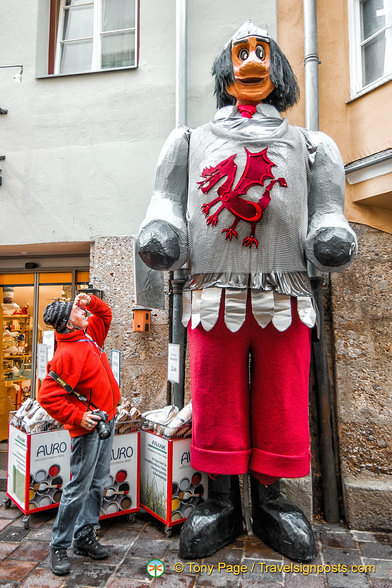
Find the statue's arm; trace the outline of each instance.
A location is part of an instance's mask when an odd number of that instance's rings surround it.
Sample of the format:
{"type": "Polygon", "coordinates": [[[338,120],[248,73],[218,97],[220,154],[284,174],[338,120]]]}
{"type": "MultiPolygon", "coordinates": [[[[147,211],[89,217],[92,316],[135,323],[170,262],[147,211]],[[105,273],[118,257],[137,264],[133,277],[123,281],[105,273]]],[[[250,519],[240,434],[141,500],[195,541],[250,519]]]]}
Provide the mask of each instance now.
{"type": "Polygon", "coordinates": [[[188,172],[188,158],[190,134],[190,129],[180,127],[172,131],[165,143],[161,151],[158,162],[153,193],[145,218],[140,228],[137,243],[138,252],[143,261],[150,267],[157,270],[173,270],[178,269],[187,261],[187,230],[186,219],[188,172]]]}
{"type": "Polygon", "coordinates": [[[311,262],[320,270],[325,272],[338,271],[345,269],[351,262],[357,253],[358,246],[356,236],[344,215],[345,173],[341,155],[334,141],[324,133],[305,131],[308,140],[312,142],[316,149],[314,161],[311,166],[311,181],[308,200],[309,224],[305,247],[307,259],[311,262]]]}

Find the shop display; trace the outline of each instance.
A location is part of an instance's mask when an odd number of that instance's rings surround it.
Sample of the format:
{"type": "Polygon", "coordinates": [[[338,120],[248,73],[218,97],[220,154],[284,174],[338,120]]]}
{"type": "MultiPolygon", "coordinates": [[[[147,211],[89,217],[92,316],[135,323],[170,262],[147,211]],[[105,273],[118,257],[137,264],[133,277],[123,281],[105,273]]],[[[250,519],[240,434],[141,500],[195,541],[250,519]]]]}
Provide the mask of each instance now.
{"type": "Polygon", "coordinates": [[[21,310],[18,305],[14,303],[10,304],[3,303],[1,312],[0,313],[3,331],[0,349],[2,356],[1,378],[4,382],[5,388],[10,404],[10,410],[17,410],[22,402],[29,397],[31,389],[31,362],[32,358],[31,337],[31,317],[27,312],[27,308],[21,310]]]}

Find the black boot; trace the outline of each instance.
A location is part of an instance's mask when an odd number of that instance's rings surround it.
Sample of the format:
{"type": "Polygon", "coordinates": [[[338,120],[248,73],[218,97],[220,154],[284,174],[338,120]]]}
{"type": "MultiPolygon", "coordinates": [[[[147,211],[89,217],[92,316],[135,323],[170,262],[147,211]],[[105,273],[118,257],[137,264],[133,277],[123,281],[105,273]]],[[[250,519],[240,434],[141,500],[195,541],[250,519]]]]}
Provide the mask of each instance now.
{"type": "Polygon", "coordinates": [[[302,510],[281,496],[279,480],[268,486],[263,485],[256,479],[251,476],[252,512],[252,525],[255,535],[275,550],[293,560],[303,562],[309,562],[317,556],[317,550],[311,527],[302,510]]]}
{"type": "Polygon", "coordinates": [[[60,576],[70,574],[71,565],[67,555],[67,550],[63,548],[55,548],[51,547],[51,569],[53,573],[60,576]]]}
{"type": "Polygon", "coordinates": [[[88,556],[91,558],[97,560],[106,559],[110,554],[109,548],[99,543],[96,537],[95,530],[91,529],[89,533],[81,538],[74,540],[73,545],[73,550],[75,554],[88,556]]]}
{"type": "Polygon", "coordinates": [[[179,556],[184,559],[199,559],[210,556],[221,548],[235,540],[243,531],[241,499],[238,476],[220,475],[216,480],[209,479],[209,489],[208,500],[197,505],[185,522],[181,530],[179,545],[179,556]]]}

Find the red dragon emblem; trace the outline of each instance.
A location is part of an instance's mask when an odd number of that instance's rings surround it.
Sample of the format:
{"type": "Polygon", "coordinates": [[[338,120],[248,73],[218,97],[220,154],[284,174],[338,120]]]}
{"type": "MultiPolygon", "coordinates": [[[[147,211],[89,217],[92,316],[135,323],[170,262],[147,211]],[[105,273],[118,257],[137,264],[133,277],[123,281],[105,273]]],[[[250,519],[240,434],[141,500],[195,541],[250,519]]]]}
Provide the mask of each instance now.
{"type": "Polygon", "coordinates": [[[238,238],[236,227],[240,219],[251,224],[250,235],[244,239],[242,245],[251,248],[253,244],[258,248],[258,241],[255,235],[256,225],[261,219],[271,200],[270,191],[277,182],[283,187],[287,187],[286,180],[282,177],[275,179],[270,169],[276,165],[267,157],[267,148],[257,153],[252,153],[245,147],[247,157],[246,166],[236,186],[232,189],[237,168],[235,161],[236,153],[213,167],[205,167],[201,174],[202,180],[197,182],[204,195],[221,179],[227,175],[226,181],[217,189],[218,196],[209,203],[203,204],[201,208],[206,217],[207,224],[213,226],[217,225],[220,212],[225,208],[235,217],[231,226],[222,230],[222,233],[226,233],[226,239],[238,238]],[[266,187],[262,196],[256,203],[240,197],[246,194],[250,187],[257,185],[264,186],[264,182],[269,179],[273,179],[266,187]],[[209,215],[211,208],[220,202],[219,208],[213,214],[209,215]]]}

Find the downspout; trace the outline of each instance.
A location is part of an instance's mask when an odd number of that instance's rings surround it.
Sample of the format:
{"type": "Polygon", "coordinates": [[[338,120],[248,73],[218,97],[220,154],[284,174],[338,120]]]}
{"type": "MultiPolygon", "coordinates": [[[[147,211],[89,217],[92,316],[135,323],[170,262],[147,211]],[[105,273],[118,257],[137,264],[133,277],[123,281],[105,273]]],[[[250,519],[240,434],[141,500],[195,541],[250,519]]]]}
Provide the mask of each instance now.
{"type": "MultiPolygon", "coordinates": [[[[320,444],[321,469],[325,518],[328,523],[335,523],[339,521],[339,507],[333,437],[329,377],[322,289],[322,275],[314,266],[310,266],[309,273],[311,277],[313,292],[320,316],[319,339],[312,342],[317,390],[317,396],[320,444]]],[[[315,131],[319,130],[319,82],[318,67],[320,63],[318,55],[317,24],[317,0],[303,0],[304,26],[305,106],[306,128],[315,131]]]]}
{"type": "MultiPolygon", "coordinates": [[[[176,405],[180,410],[184,405],[184,384],[185,364],[186,342],[186,332],[182,322],[182,294],[183,286],[186,280],[187,270],[181,269],[171,274],[172,309],[171,326],[171,343],[180,344],[179,383],[173,383],[171,393],[171,403],[176,405]]],[[[186,125],[187,117],[187,0],[176,0],[176,81],[175,122],[177,127],[186,125]]]]}

